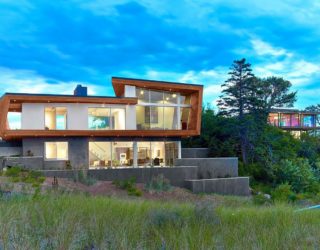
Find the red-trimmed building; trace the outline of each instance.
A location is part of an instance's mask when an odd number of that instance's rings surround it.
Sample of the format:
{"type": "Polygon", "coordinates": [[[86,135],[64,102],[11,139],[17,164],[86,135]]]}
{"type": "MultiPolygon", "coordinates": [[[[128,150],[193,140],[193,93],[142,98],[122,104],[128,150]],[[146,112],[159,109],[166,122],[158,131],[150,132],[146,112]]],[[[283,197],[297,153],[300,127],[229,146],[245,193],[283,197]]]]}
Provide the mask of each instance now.
{"type": "Polygon", "coordinates": [[[180,158],[181,152],[181,146],[180,141],[182,137],[196,136],[200,134],[203,86],[191,84],[157,81],[112,77],[112,83],[115,93],[115,97],[97,96],[87,96],[85,87],[77,86],[73,95],[26,94],[6,93],[0,98],[0,135],[2,140],[20,142],[24,156],[33,156],[44,157],[44,169],[55,169],[64,168],[66,161],[70,161],[71,165],[78,167],[102,168],[109,167],[169,166],[173,164],[174,158],[180,158]],[[21,114],[20,129],[11,129],[7,119],[12,112],[21,114]]]}

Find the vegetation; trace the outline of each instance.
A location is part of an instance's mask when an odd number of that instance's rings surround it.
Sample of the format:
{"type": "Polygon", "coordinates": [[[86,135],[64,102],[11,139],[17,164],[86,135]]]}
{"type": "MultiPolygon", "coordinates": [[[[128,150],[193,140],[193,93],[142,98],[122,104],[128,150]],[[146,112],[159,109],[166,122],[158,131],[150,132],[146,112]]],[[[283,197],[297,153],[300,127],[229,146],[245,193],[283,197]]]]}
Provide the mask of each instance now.
{"type": "Polygon", "coordinates": [[[114,198],[96,197],[91,197],[80,195],[63,195],[58,197],[54,195],[45,195],[32,200],[27,197],[18,197],[0,202],[0,249],[16,249],[22,246],[26,249],[212,249],[216,248],[231,249],[294,249],[298,246],[302,248],[317,248],[320,243],[319,235],[320,231],[319,225],[320,221],[319,211],[296,212],[292,206],[284,205],[277,205],[269,207],[251,205],[230,207],[214,207],[203,204],[181,204],[132,200],[119,200],[114,198]]]}
{"type": "Polygon", "coordinates": [[[1,172],[1,175],[8,177],[9,177],[12,182],[21,182],[28,183],[32,184],[33,187],[38,187],[44,182],[45,178],[42,174],[41,172],[37,171],[23,169],[19,167],[15,166],[7,169],[6,170],[1,172]]]}
{"type": "Polygon", "coordinates": [[[98,181],[92,177],[88,176],[86,172],[82,170],[78,170],[80,171],[74,171],[74,173],[73,178],[74,182],[79,182],[85,185],[89,186],[93,185],[98,181]]]}
{"type": "MultiPolygon", "coordinates": [[[[273,77],[262,79],[255,77],[248,62],[244,59],[234,62],[229,73],[230,77],[223,85],[223,93],[218,102],[219,111],[215,112],[209,105],[205,106],[202,113],[202,134],[198,137],[185,139],[181,144],[186,147],[209,147],[211,157],[217,157],[238,156],[240,161],[239,168],[239,174],[252,176],[251,183],[257,192],[275,192],[278,187],[286,184],[290,186],[290,193],[317,196],[320,191],[320,138],[313,133],[303,133],[300,138],[293,137],[289,132],[285,132],[278,128],[268,125],[267,118],[272,107],[291,107],[296,99],[296,92],[290,91],[291,83],[281,78],[273,77]]],[[[319,109],[319,105],[306,108],[313,111],[319,109]]]]}
{"type": "Polygon", "coordinates": [[[163,174],[162,174],[152,177],[151,181],[147,183],[146,182],[145,189],[148,190],[150,192],[157,192],[159,193],[168,191],[172,189],[172,187],[170,184],[169,180],[165,178],[163,174]]]}
{"type": "Polygon", "coordinates": [[[140,196],[142,195],[142,191],[136,187],[136,181],[135,177],[131,177],[130,179],[124,180],[114,180],[113,183],[116,187],[123,189],[127,191],[128,195],[136,196],[140,196]]]}

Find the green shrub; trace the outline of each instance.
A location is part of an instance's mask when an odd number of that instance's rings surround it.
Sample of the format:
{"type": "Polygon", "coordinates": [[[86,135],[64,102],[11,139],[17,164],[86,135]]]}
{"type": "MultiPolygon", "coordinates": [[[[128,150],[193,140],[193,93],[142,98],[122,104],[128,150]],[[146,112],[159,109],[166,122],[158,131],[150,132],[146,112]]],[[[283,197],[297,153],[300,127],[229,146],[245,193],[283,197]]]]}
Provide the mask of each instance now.
{"type": "Polygon", "coordinates": [[[23,170],[19,167],[10,167],[12,168],[8,168],[5,173],[5,176],[12,177],[16,177],[20,176],[20,174],[22,171],[23,170]]]}
{"type": "Polygon", "coordinates": [[[74,173],[74,177],[73,175],[74,182],[79,182],[85,185],[89,186],[94,185],[97,181],[97,180],[89,176],[87,176],[87,175],[84,171],[80,170],[81,171],[75,171],[74,173]]]}
{"type": "Polygon", "coordinates": [[[271,199],[267,198],[267,196],[265,194],[261,193],[258,194],[253,196],[253,203],[256,205],[270,205],[272,203],[271,199]]]}
{"type": "Polygon", "coordinates": [[[309,165],[308,160],[304,159],[297,159],[295,160],[284,160],[277,164],[273,166],[274,173],[275,177],[275,182],[278,184],[287,183],[292,186],[292,191],[298,193],[303,192],[307,192],[316,193],[320,191],[320,187],[317,179],[314,173],[313,168],[309,165]]]}
{"type": "Polygon", "coordinates": [[[164,192],[168,191],[172,189],[172,187],[169,180],[165,178],[163,174],[159,174],[161,175],[153,176],[152,178],[150,182],[149,182],[145,185],[145,189],[152,192],[152,191],[159,192],[164,192]]]}
{"type": "Polygon", "coordinates": [[[216,224],[220,222],[220,220],[215,210],[215,207],[212,201],[201,201],[195,204],[194,211],[195,219],[204,223],[212,223],[216,224]]]}
{"type": "Polygon", "coordinates": [[[41,172],[37,171],[30,170],[19,168],[21,167],[14,166],[16,167],[7,168],[9,169],[5,172],[5,176],[10,177],[11,181],[14,182],[21,182],[33,184],[35,186],[39,186],[45,181],[45,177],[43,176],[41,172]]]}
{"type": "Polygon", "coordinates": [[[127,191],[128,195],[135,196],[140,196],[142,195],[142,191],[136,187],[136,181],[135,177],[131,177],[130,179],[124,180],[115,180],[112,182],[115,186],[119,188],[127,191]]]}
{"type": "Polygon", "coordinates": [[[296,200],[297,199],[296,195],[292,190],[292,186],[287,183],[283,184],[282,184],[275,188],[274,191],[271,192],[272,198],[275,201],[289,202],[290,201],[292,202],[296,200]]]}
{"type": "Polygon", "coordinates": [[[164,209],[154,209],[156,210],[152,210],[148,215],[147,219],[148,223],[150,226],[161,227],[168,225],[182,226],[183,222],[182,215],[177,211],[168,210],[164,209]]]}

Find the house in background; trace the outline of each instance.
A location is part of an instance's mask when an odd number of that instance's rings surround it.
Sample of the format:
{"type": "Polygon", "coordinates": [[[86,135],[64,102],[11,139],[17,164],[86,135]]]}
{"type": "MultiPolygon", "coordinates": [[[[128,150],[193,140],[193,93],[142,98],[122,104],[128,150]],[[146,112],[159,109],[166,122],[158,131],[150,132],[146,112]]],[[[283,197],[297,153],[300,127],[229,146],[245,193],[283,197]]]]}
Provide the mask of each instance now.
{"type": "Polygon", "coordinates": [[[41,158],[43,162],[43,169],[63,169],[69,161],[74,168],[107,168],[161,166],[172,166],[175,159],[181,157],[181,145],[180,141],[182,137],[196,136],[200,134],[203,85],[198,85],[113,77],[112,82],[116,97],[98,96],[88,96],[86,87],[78,85],[73,95],[26,94],[10,93],[4,94],[0,100],[0,135],[3,141],[21,144],[23,156],[31,156],[41,158]],[[19,125],[11,128],[7,118],[14,114],[17,118],[19,125]]]}
{"type": "Polygon", "coordinates": [[[283,109],[277,108],[279,109],[273,109],[269,115],[268,122],[272,125],[280,128],[291,133],[296,137],[300,137],[301,132],[311,131],[317,133],[320,129],[320,112],[315,112],[303,111],[296,109],[283,109]]]}

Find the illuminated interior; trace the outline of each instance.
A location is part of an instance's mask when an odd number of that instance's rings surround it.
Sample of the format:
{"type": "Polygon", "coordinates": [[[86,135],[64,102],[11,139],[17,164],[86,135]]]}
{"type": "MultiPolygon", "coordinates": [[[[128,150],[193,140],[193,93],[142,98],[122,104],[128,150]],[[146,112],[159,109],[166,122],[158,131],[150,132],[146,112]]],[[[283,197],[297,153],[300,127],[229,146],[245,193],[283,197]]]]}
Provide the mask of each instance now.
{"type": "Polygon", "coordinates": [[[124,130],[125,128],[125,109],[123,108],[89,108],[88,111],[88,125],[89,129],[98,130],[108,130],[112,129],[117,130],[124,130]]]}
{"type": "Polygon", "coordinates": [[[45,158],[49,160],[68,160],[68,142],[45,142],[45,158]]]}
{"type": "MultiPolygon", "coordinates": [[[[121,141],[123,142],[89,142],[89,164],[90,168],[107,168],[111,167],[115,168],[120,167],[133,167],[134,158],[133,147],[134,146],[132,141],[127,142],[121,141]]],[[[178,156],[178,147],[176,142],[165,142],[161,141],[149,142],[143,141],[145,142],[137,142],[137,163],[138,167],[163,166],[172,166],[175,160],[178,156]]]]}
{"type": "Polygon", "coordinates": [[[45,108],[45,129],[50,130],[62,130],[66,129],[66,123],[67,113],[67,109],[64,107],[49,107],[45,108]]]}
{"type": "Polygon", "coordinates": [[[8,112],[8,116],[7,117],[8,121],[7,128],[13,130],[17,129],[21,129],[21,113],[19,112],[8,112]]]}

